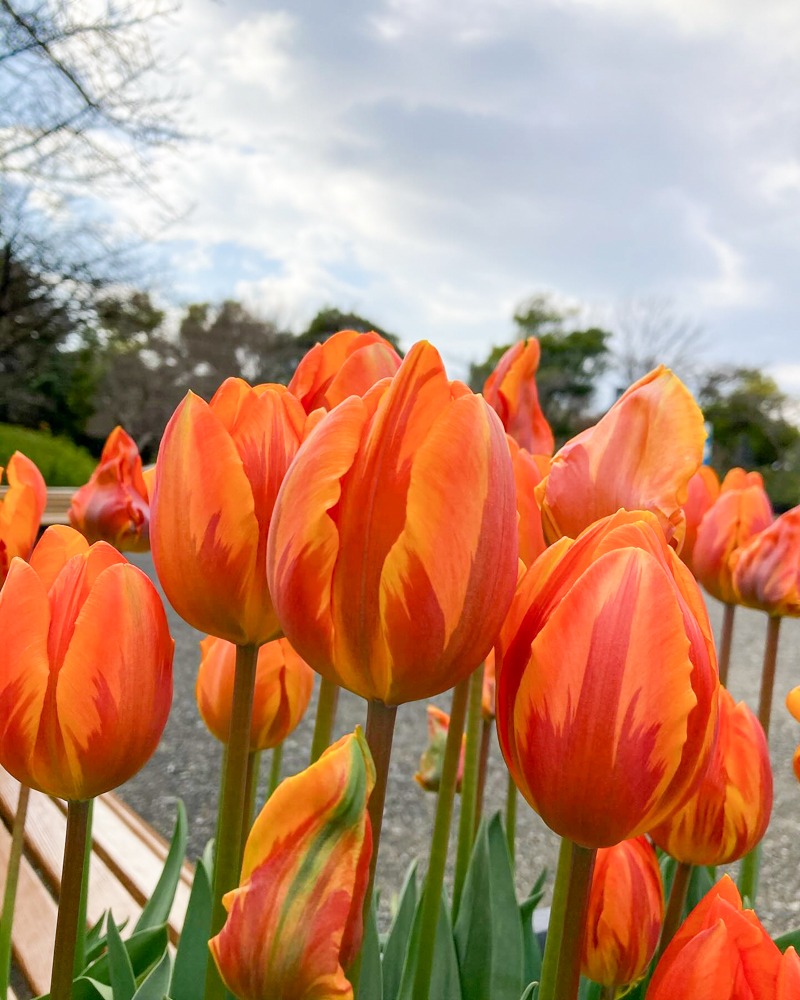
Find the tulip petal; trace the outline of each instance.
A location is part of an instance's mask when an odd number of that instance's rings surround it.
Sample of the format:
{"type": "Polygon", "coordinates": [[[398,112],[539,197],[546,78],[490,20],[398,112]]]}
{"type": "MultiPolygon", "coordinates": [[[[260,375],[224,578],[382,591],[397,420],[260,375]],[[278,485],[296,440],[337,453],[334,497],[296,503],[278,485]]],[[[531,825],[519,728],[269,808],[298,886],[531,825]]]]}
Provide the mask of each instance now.
{"type": "Polygon", "coordinates": [[[84,554],[90,546],[83,534],[73,528],[63,525],[54,525],[47,528],[35,547],[30,559],[30,565],[37,573],[48,591],[67,562],[75,555],[84,554]]]}
{"type": "MultiPolygon", "coordinates": [[[[0,503],[0,586],[8,572],[12,559],[18,556],[28,560],[35,541],[46,503],[46,488],[44,480],[35,464],[17,450],[10,458],[6,472],[9,486],[0,503]]],[[[0,479],[4,470],[0,465],[0,479]]]]}

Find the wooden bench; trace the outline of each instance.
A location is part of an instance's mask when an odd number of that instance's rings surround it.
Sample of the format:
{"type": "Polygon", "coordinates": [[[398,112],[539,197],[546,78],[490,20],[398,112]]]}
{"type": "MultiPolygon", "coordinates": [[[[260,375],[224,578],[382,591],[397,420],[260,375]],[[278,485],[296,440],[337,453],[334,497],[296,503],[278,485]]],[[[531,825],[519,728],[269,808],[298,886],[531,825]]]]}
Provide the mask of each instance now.
{"type": "MultiPolygon", "coordinates": [[[[25,828],[25,846],[20,872],[12,940],[14,961],[33,994],[38,995],[49,991],[66,824],[65,803],[37,792],[31,792],[25,828]]],[[[87,923],[92,926],[107,910],[112,910],[117,923],[127,918],[131,925],[135,923],[159,878],[168,849],[164,839],[112,792],[95,799],[93,827],[93,845],[90,867],[87,923]]],[[[0,899],[3,891],[11,841],[10,830],[17,807],[19,783],[0,767],[0,816],[9,827],[0,822],[0,899]]],[[[193,876],[193,866],[184,863],[169,920],[170,938],[176,943],[185,917],[193,876]]]]}

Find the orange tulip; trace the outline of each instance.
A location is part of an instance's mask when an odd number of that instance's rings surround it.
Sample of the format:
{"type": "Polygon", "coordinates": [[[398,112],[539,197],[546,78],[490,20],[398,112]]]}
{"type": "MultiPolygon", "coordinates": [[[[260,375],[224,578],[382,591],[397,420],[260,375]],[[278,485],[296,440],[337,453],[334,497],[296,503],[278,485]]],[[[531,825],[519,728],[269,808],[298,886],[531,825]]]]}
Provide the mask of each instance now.
{"type": "MultiPolygon", "coordinates": [[[[427,791],[439,792],[444,761],[446,743],[449,727],[450,715],[430,704],[427,708],[428,746],[420,757],[419,769],[414,777],[418,784],[427,791]]],[[[456,790],[460,793],[465,759],[466,734],[463,735],[456,782],[456,790]]]]}
{"type": "Polygon", "coordinates": [[[528,802],[556,833],[587,848],[610,846],[647,832],[682,805],[696,789],[706,770],[715,743],[718,683],[712,634],[702,597],[689,571],[667,543],[655,514],[622,511],[591,526],[575,541],[565,538],[547,550],[521,579],[498,643],[497,723],[501,747],[513,779],[528,802]]]}
{"type": "MultiPolygon", "coordinates": [[[[258,651],[250,740],[250,752],[273,748],[283,741],[297,726],[308,708],[314,685],[314,673],[284,638],[263,645],[258,651]]],[[[201,717],[212,734],[223,743],[227,743],[230,732],[236,657],[236,647],[225,640],[209,636],[200,641],[201,661],[196,684],[196,697],[201,717]]]]}
{"type": "Polygon", "coordinates": [[[776,1000],[800,1000],[800,958],[793,947],[789,947],[782,957],[778,977],[776,1000]]]}
{"type": "Polygon", "coordinates": [[[686,530],[683,508],[688,496],[688,483],[701,464],[705,433],[702,413],[684,384],[670,371],[660,366],[630,387],[596,425],[580,433],[555,454],[549,474],[535,490],[542,512],[545,535],[550,543],[563,536],[575,537],[593,522],[620,509],[650,511],[656,515],[668,540],[679,546],[686,530]]]}
{"type": "Polygon", "coordinates": [[[543,532],[542,517],[535,495],[535,488],[548,473],[550,468],[550,458],[543,455],[532,455],[517,445],[513,438],[507,435],[508,442],[514,469],[518,522],[519,557],[527,568],[534,562],[547,546],[543,532]]]}
{"type": "Polygon", "coordinates": [[[753,486],[757,486],[763,489],[764,485],[763,478],[760,473],[756,471],[748,472],[738,466],[729,470],[722,482],[720,492],[724,493],[730,490],[736,490],[745,489],[753,486]]]}
{"type": "Polygon", "coordinates": [[[151,542],[156,571],[168,599],[180,616],[197,629],[241,645],[260,645],[281,635],[266,578],[265,559],[268,532],[278,490],[306,432],[306,415],[297,399],[282,387],[250,386],[241,379],[230,378],[220,387],[209,404],[190,392],[176,410],[165,431],[157,462],[155,487],[151,505],[151,542]]]}
{"type": "Polygon", "coordinates": [[[316,345],[302,358],[288,387],[301,403],[307,414],[320,407],[329,410],[351,395],[363,396],[377,381],[395,374],[402,360],[390,343],[375,332],[361,333],[351,330],[345,330],[316,345]]]}
{"type": "Polygon", "coordinates": [[[494,720],[496,712],[496,676],[495,651],[493,648],[487,656],[484,664],[484,668],[482,690],[482,716],[485,721],[490,722],[494,720]]]}
{"type": "MultiPolygon", "coordinates": [[[[800,685],[790,691],[786,699],[786,707],[795,719],[800,723],[800,685]]],[[[793,767],[796,778],[800,782],[800,746],[798,746],[793,757],[793,767]]]]}
{"type": "Polygon", "coordinates": [[[617,987],[636,983],[645,975],[657,947],[664,915],[664,894],[658,860],[653,848],[645,837],[639,837],[598,851],[591,886],[582,954],[581,973],[596,983],[609,987],[617,987]]]}
{"type": "Polygon", "coordinates": [[[683,506],[685,521],[685,535],[683,545],[680,552],[681,559],[691,568],[691,561],[698,527],[705,514],[714,504],[720,493],[720,484],[716,472],[710,467],[703,464],[690,480],[688,486],[688,497],[683,506]]]}
{"type": "Polygon", "coordinates": [[[706,514],[698,528],[692,556],[692,568],[698,580],[711,595],[728,604],[736,604],[737,597],[732,578],[732,557],[735,551],[743,546],[772,523],[773,517],[770,501],[760,484],[754,480],[742,489],[725,484],[740,481],[739,472],[744,476],[743,470],[732,470],[723,483],[720,496],[706,514]]]}
{"type": "Polygon", "coordinates": [[[706,774],[691,801],[649,833],[656,844],[679,861],[695,865],[721,865],[740,859],[760,842],[769,824],[773,797],[773,782],[767,742],[761,724],[743,701],[736,705],[726,688],[719,688],[719,729],[717,746],[706,774]]]}
{"type": "Polygon", "coordinates": [[[733,586],[738,603],[757,608],[775,616],[800,617],[800,505],[780,516],[771,524],[732,554],[731,563],[733,586]]]}
{"type": "Polygon", "coordinates": [[[507,432],[521,447],[534,454],[551,455],[554,447],[554,440],[551,428],[540,407],[535,376],[539,366],[541,352],[539,342],[534,336],[517,342],[504,353],[483,387],[484,397],[498,414],[507,432]]]}
{"type": "Polygon", "coordinates": [[[707,894],[689,915],[677,932],[658,963],[646,995],[647,1000],[676,1000],[680,997],[695,1000],[775,1000],[783,963],[781,955],[752,910],[743,910],[741,898],[732,880],[726,874],[707,894]]]}
{"type": "MultiPolygon", "coordinates": [[[[44,480],[35,464],[20,452],[16,450],[9,460],[6,470],[8,489],[0,501],[0,587],[7,576],[12,559],[17,556],[27,560],[34,546],[46,503],[46,488],[44,480]]],[[[4,471],[0,465],[0,483],[4,471]]]]}
{"type": "Polygon", "coordinates": [[[149,579],[106,542],[87,547],[61,530],[48,529],[42,541],[43,556],[34,551],[30,565],[15,558],[0,597],[0,764],[26,785],[66,800],[88,799],[126,782],[147,762],[158,743],[171,707],[173,644],[161,600],[149,579]],[[57,567],[59,547],[65,560],[57,567]]]}
{"type": "Polygon", "coordinates": [[[281,784],[267,802],[252,828],[245,849],[240,886],[222,899],[229,915],[221,932],[209,942],[212,954],[227,988],[241,1000],[352,1000],[353,992],[343,970],[351,964],[360,947],[362,935],[362,910],[372,846],[371,829],[366,806],[376,778],[370,752],[360,729],[331,746],[315,764],[281,784]]]}
{"type": "Polygon", "coordinates": [[[142,463],[136,444],[121,426],[116,426],[106,441],[99,463],[88,482],[74,494],[69,512],[70,523],[92,543],[100,540],[107,541],[121,551],[143,552],[149,550],[149,506],[148,493],[142,471],[142,463]]]}
{"type": "Polygon", "coordinates": [[[500,421],[484,400],[459,383],[449,383],[437,350],[425,342],[414,345],[391,383],[380,383],[363,398],[350,397],[325,416],[298,455],[286,477],[275,508],[268,550],[268,577],[279,618],[294,648],[322,676],[364,697],[391,705],[436,696],[469,675],[489,653],[512,597],[516,579],[517,543],[513,467],[500,421]]]}

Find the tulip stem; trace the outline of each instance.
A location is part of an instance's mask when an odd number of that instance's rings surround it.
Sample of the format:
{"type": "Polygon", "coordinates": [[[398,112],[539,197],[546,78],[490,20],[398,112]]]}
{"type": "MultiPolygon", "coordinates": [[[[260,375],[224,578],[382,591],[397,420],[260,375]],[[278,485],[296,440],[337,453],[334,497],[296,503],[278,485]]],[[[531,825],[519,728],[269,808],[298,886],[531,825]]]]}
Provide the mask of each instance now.
{"type": "Polygon", "coordinates": [[[539,1000],[546,997],[550,1000],[554,996],[558,967],[558,963],[564,927],[564,919],[573,845],[571,841],[562,838],[560,848],[545,945],[539,990],[539,1000]]]}
{"type": "Polygon", "coordinates": [[[371,752],[376,771],[376,781],[368,803],[368,812],[371,824],[373,848],[370,862],[368,882],[364,906],[364,927],[371,904],[379,849],[385,799],[397,708],[397,706],[388,706],[377,700],[369,700],[365,736],[371,752]]]}
{"type": "Polygon", "coordinates": [[[76,941],[81,910],[81,890],[90,812],[90,801],[70,801],[68,805],[66,838],[54,950],[50,1000],[70,1000],[72,988],[76,949],[76,941]]]}
{"type": "Polygon", "coordinates": [[[605,986],[602,990],[600,996],[600,1000],[615,1000],[617,991],[615,986],[605,986]]]}
{"type": "MultiPolygon", "coordinates": [[[[225,758],[225,771],[222,783],[214,875],[212,920],[210,937],[215,936],[225,923],[226,915],[222,900],[223,896],[239,884],[241,850],[247,795],[247,777],[252,711],[258,651],[257,645],[237,646],[230,733],[225,758]]],[[[226,991],[214,962],[207,962],[205,1000],[223,1000],[226,991]]]]}
{"type": "Polygon", "coordinates": [[[476,835],[482,817],[488,760],[492,727],[492,720],[482,719],[481,739],[479,755],[478,776],[478,785],[476,795],[476,801],[474,831],[476,835]]]}
{"type": "Polygon", "coordinates": [[[340,687],[336,684],[322,677],[320,684],[310,762],[314,764],[331,744],[333,727],[335,723],[340,687]]]}
{"type": "Polygon", "coordinates": [[[773,695],[781,620],[781,616],[769,616],[768,620],[766,641],[763,659],[760,695],[758,713],[758,717],[768,740],[769,736],[773,695]]]}
{"type": "Polygon", "coordinates": [[[246,842],[253,824],[257,793],[260,765],[260,751],[253,751],[248,754],[246,781],[246,793],[243,816],[240,861],[243,856],[246,842]]]}
{"type": "Polygon", "coordinates": [[[12,929],[18,879],[24,841],[24,833],[30,790],[28,786],[20,784],[17,808],[13,824],[11,845],[6,875],[3,903],[2,918],[0,918],[0,999],[5,1000],[8,994],[12,948],[12,929]]]}
{"type": "Polygon", "coordinates": [[[581,954],[596,854],[595,850],[571,842],[568,859],[568,870],[565,880],[564,871],[567,866],[567,859],[560,856],[551,914],[551,921],[556,909],[559,913],[556,926],[560,925],[555,941],[551,942],[549,931],[545,955],[546,960],[548,950],[556,952],[550,961],[547,988],[545,984],[545,971],[543,965],[542,982],[539,993],[539,1000],[576,1000],[580,981],[581,954]],[[560,899],[556,908],[557,895],[560,899]]]}
{"type": "Polygon", "coordinates": [[[471,855],[475,831],[476,798],[478,783],[483,677],[483,671],[481,667],[474,671],[469,681],[469,704],[467,720],[464,771],[462,781],[461,806],[453,889],[452,916],[453,923],[457,919],[465,878],[471,855]]]}
{"type": "Polygon", "coordinates": [[[88,803],[88,814],[86,824],[85,846],[80,893],[80,903],[75,952],[73,976],[75,979],[83,971],[86,965],[86,939],[89,880],[91,868],[92,838],[93,812],[94,800],[90,799],[88,803]]]}
{"type": "Polygon", "coordinates": [[[506,835],[510,857],[513,865],[515,858],[515,839],[518,789],[510,772],[508,773],[507,788],[506,813],[506,835]]]}
{"type": "Polygon", "coordinates": [[[269,799],[280,783],[283,748],[283,741],[273,749],[267,796],[269,799]]]}
{"type": "Polygon", "coordinates": [[[428,1000],[433,963],[436,934],[448,848],[454,796],[470,685],[470,678],[464,678],[454,689],[440,785],[423,899],[417,965],[412,996],[414,1000],[428,1000]]]}
{"type": "Polygon", "coordinates": [[[723,686],[727,686],[727,682],[732,644],[734,621],[734,617],[736,608],[735,604],[724,604],[722,631],[718,663],[719,677],[720,682],[723,686]]]}
{"type": "Polygon", "coordinates": [[[660,959],[681,924],[689,885],[693,868],[691,864],[683,862],[678,862],[676,868],[670,892],[669,899],[663,923],[657,956],[657,961],[660,959]]]}

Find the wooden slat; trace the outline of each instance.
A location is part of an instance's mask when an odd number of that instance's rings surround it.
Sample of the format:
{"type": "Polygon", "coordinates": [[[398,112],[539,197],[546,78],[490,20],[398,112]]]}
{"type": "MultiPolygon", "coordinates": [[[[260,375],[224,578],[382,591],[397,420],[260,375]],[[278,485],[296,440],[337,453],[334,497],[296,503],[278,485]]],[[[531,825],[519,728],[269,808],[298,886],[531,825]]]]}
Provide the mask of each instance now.
{"type": "MultiPolygon", "coordinates": [[[[46,993],[49,989],[52,970],[52,956],[58,907],[27,859],[23,856],[20,867],[12,940],[14,956],[17,963],[35,995],[46,993]]],[[[0,893],[4,887],[12,837],[4,825],[0,822],[0,893]]]]}
{"type": "MultiPolygon", "coordinates": [[[[31,791],[25,828],[25,843],[30,858],[42,872],[56,896],[59,892],[66,831],[66,816],[54,801],[40,792],[31,791]]],[[[132,926],[141,914],[141,905],[117,878],[100,856],[93,851],[90,863],[89,888],[87,915],[90,925],[99,920],[103,913],[110,909],[118,923],[126,918],[132,926]]],[[[15,813],[19,792],[19,783],[10,775],[0,768],[0,810],[10,824],[15,813]]]]}
{"type": "MultiPolygon", "coordinates": [[[[103,801],[109,805],[113,811],[117,813],[145,843],[152,847],[153,851],[162,861],[166,859],[169,848],[168,841],[164,838],[124,801],[114,793],[110,792],[102,796],[103,801]]],[[[194,875],[194,866],[185,860],[181,870],[181,879],[191,888],[194,875]]]]}

